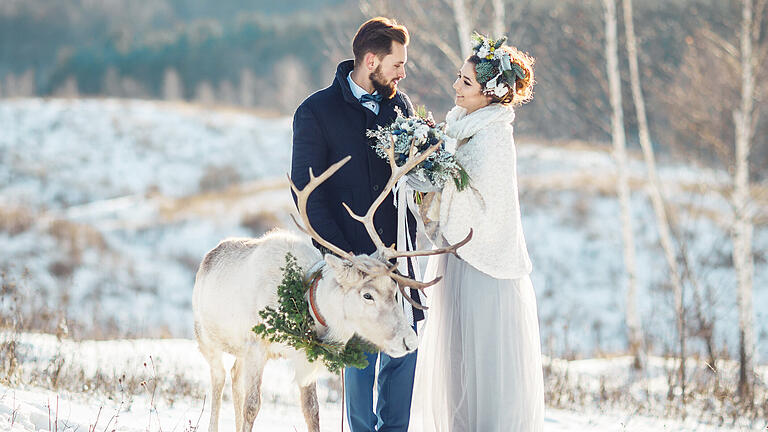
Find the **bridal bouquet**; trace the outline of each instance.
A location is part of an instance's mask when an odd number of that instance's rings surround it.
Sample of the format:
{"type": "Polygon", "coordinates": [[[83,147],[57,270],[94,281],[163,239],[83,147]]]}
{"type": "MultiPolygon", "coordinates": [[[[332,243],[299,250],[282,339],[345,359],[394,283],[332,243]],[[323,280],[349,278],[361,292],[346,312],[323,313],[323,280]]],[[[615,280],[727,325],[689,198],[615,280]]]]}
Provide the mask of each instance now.
{"type": "Polygon", "coordinates": [[[400,110],[396,108],[397,118],[389,125],[385,127],[380,126],[375,130],[368,130],[366,135],[374,140],[373,146],[378,156],[387,160],[387,151],[394,142],[395,161],[398,166],[402,166],[407,162],[412,144],[417,148],[417,154],[436,144],[441,142],[440,147],[431,154],[422,162],[411,170],[407,175],[412,177],[421,182],[427,182],[439,189],[449,180],[453,180],[458,190],[462,190],[469,185],[469,177],[467,173],[451,153],[445,149],[445,123],[436,124],[431,113],[426,111],[425,107],[419,107],[415,116],[405,117],[400,110]]]}

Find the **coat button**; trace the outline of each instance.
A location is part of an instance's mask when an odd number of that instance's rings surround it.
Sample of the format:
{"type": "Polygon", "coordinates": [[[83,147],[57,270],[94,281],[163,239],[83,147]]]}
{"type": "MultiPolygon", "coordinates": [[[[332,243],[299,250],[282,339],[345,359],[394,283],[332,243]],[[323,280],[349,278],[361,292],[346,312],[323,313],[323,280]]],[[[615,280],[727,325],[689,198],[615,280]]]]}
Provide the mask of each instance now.
{"type": "Polygon", "coordinates": [[[379,235],[383,235],[383,228],[379,228],[377,231],[379,235]]]}
{"type": "Polygon", "coordinates": [[[373,188],[374,191],[378,191],[379,187],[379,185],[374,185],[373,188]]]}

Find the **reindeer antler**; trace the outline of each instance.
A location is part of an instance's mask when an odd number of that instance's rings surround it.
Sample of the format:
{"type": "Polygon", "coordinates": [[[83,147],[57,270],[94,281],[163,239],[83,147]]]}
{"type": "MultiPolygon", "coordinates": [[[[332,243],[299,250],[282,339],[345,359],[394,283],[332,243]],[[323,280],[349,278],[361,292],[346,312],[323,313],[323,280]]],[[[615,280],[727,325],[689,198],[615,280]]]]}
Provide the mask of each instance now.
{"type": "Polygon", "coordinates": [[[468,235],[461,241],[455,244],[447,246],[442,248],[425,251],[396,251],[392,258],[405,257],[428,256],[433,255],[437,255],[445,253],[451,253],[457,256],[457,249],[465,244],[470,241],[473,235],[473,230],[471,227],[468,235]]]}
{"type": "Polygon", "coordinates": [[[376,211],[400,179],[413,168],[424,160],[441,146],[442,140],[429,147],[417,156],[415,156],[417,148],[412,141],[410,149],[408,161],[403,165],[398,167],[395,160],[394,153],[395,142],[394,138],[390,137],[392,142],[386,150],[391,170],[391,176],[379,195],[374,201],[364,216],[360,216],[354,213],[349,206],[344,202],[343,205],[352,218],[363,224],[369,236],[376,247],[380,257],[385,261],[395,257],[398,253],[393,245],[387,247],[377,233],[373,220],[376,211]]]}
{"type": "MultiPolygon", "coordinates": [[[[411,257],[435,255],[445,253],[451,253],[456,254],[456,250],[468,242],[472,237],[473,233],[471,229],[466,238],[460,242],[446,247],[427,251],[410,251],[398,252],[393,245],[387,247],[381,239],[376,230],[373,220],[376,211],[400,179],[440,147],[441,141],[429,147],[416,156],[417,147],[411,142],[408,161],[402,166],[397,166],[394,155],[395,140],[391,137],[392,143],[387,150],[388,158],[392,173],[387,183],[369,208],[364,216],[356,215],[347,204],[343,205],[352,218],[362,223],[377,249],[380,258],[385,261],[400,257],[411,257]]],[[[320,244],[341,257],[351,262],[358,268],[371,276],[388,276],[396,282],[402,296],[414,307],[424,310],[429,308],[414,301],[405,291],[405,286],[422,290],[439,282],[443,277],[438,277],[428,282],[420,282],[399,273],[396,264],[389,267],[386,271],[373,273],[359,262],[352,253],[343,250],[320,236],[311,226],[306,210],[309,195],[319,186],[350,160],[352,156],[348,156],[328,167],[319,177],[314,175],[312,168],[309,169],[310,180],[304,188],[299,190],[289,176],[290,185],[297,198],[297,206],[299,214],[306,227],[302,227],[292,214],[291,217],[301,231],[307,234],[320,244]]]]}
{"type": "MultiPolygon", "coordinates": [[[[428,251],[409,251],[399,252],[395,249],[394,245],[387,247],[381,239],[376,230],[373,220],[376,211],[398,181],[413,168],[425,160],[441,146],[442,140],[429,147],[416,156],[417,147],[412,140],[408,160],[404,165],[398,167],[394,155],[395,139],[390,136],[391,144],[386,150],[392,173],[387,183],[364,216],[359,216],[352,211],[347,204],[343,203],[350,216],[364,225],[369,236],[374,243],[381,258],[385,260],[401,257],[411,257],[435,255],[449,252],[455,254],[457,249],[465,244],[472,238],[472,229],[465,239],[458,243],[447,247],[428,251]]],[[[428,308],[417,303],[405,292],[404,286],[422,290],[437,283],[441,278],[440,276],[429,282],[420,282],[396,272],[396,265],[389,268],[387,275],[397,282],[401,293],[414,307],[424,310],[428,308]]]]}
{"type": "MultiPolygon", "coordinates": [[[[388,276],[397,282],[401,294],[410,304],[419,309],[427,311],[428,307],[419,304],[412,299],[405,291],[405,286],[423,291],[427,287],[434,285],[442,279],[441,275],[428,282],[420,282],[401,274],[397,270],[396,264],[388,268],[388,276]]],[[[470,241],[473,235],[473,230],[470,228],[468,235],[460,242],[446,247],[427,251],[417,251],[397,252],[396,257],[410,257],[434,255],[445,253],[452,253],[458,256],[456,252],[458,248],[470,241]]]]}
{"type": "Polygon", "coordinates": [[[309,181],[303,189],[299,190],[295,185],[289,175],[288,178],[291,187],[297,198],[297,208],[300,216],[307,228],[302,227],[292,213],[291,217],[300,230],[308,235],[320,244],[341,257],[355,263],[356,261],[351,253],[343,250],[330,242],[322,238],[314,229],[311,224],[307,215],[306,209],[309,196],[316,188],[336,172],[352,158],[349,155],[327,168],[320,176],[315,177],[311,166],[309,169],[309,181]]]}

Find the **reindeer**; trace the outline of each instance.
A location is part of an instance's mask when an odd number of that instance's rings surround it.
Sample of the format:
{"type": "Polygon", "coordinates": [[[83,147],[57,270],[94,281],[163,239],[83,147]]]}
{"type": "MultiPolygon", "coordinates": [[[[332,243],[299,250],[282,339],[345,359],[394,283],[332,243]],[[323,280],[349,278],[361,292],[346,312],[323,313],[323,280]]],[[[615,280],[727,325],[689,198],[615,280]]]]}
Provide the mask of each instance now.
{"type": "Polygon", "coordinates": [[[400,178],[437,148],[439,143],[417,155],[413,145],[409,162],[398,168],[394,158],[394,145],[390,146],[389,158],[392,174],[387,184],[364,216],[357,215],[344,203],[351,217],[363,224],[378,250],[372,255],[357,255],[344,251],[320,237],[312,227],[306,212],[308,197],[314,190],[350,160],[350,155],[334,164],[316,178],[310,169],[310,182],[300,191],[289,178],[291,187],[297,198],[297,208],[305,228],[292,216],[299,229],[333,253],[323,256],[311,243],[309,238],[284,230],[274,230],[258,239],[242,238],[226,239],[204,256],[196,275],[193,296],[194,328],[199,348],[211,368],[212,402],[209,432],[218,432],[218,419],[225,376],[221,355],[225,352],[235,356],[236,360],[231,370],[233,398],[237,431],[250,432],[261,405],[260,385],[265,364],[269,359],[278,357],[290,360],[299,386],[302,409],[309,432],[319,432],[319,411],[315,381],[324,368],[321,361],[309,362],[303,353],[283,344],[267,342],[251,331],[252,327],[261,322],[258,311],[277,304],[277,288],[282,278],[281,266],[288,251],[295,257],[299,266],[307,271],[309,277],[315,276],[306,297],[315,321],[314,330],[323,340],[336,343],[346,343],[356,334],[369,341],[391,356],[400,357],[417,349],[418,339],[397,298],[398,293],[416,308],[426,309],[408,296],[405,286],[421,290],[438,282],[439,277],[429,282],[420,282],[397,273],[397,266],[389,264],[392,259],[454,252],[471,238],[472,231],[462,242],[432,251],[396,251],[394,245],[387,247],[378,235],[373,222],[373,215],[400,178]]]}

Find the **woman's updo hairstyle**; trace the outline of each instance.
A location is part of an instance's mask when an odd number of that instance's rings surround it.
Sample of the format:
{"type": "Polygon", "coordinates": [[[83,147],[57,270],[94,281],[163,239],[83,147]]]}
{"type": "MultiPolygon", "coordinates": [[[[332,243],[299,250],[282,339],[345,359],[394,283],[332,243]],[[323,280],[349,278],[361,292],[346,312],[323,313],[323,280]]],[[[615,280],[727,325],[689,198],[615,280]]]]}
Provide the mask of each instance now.
{"type": "Polygon", "coordinates": [[[514,47],[502,44],[507,38],[501,38],[497,42],[476,33],[472,37],[476,43],[473,54],[466,60],[474,65],[478,82],[483,88],[485,94],[491,96],[491,103],[498,103],[504,105],[521,105],[531,100],[533,96],[534,74],[533,64],[535,60],[530,56],[514,47]],[[485,86],[495,78],[496,82],[491,82],[497,86],[503,83],[507,91],[503,95],[485,86]],[[509,67],[502,67],[506,57],[509,61],[509,67]]]}

